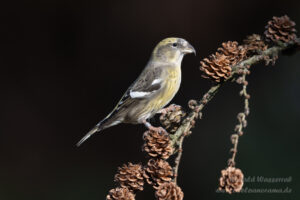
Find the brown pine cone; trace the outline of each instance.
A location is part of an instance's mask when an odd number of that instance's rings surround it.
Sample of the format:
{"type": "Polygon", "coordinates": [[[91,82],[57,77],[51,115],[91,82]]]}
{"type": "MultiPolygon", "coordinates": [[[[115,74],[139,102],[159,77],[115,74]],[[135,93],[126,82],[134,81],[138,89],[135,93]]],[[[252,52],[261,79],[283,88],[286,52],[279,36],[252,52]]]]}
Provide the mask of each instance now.
{"type": "Polygon", "coordinates": [[[234,191],[235,192],[240,192],[243,186],[244,182],[244,176],[241,170],[237,168],[229,166],[227,169],[221,171],[221,176],[219,180],[220,181],[219,190],[224,190],[224,188],[226,192],[230,194],[234,191]]]}
{"type": "Polygon", "coordinates": [[[220,53],[225,55],[230,61],[230,65],[236,65],[236,64],[244,59],[245,59],[246,55],[246,50],[243,46],[239,46],[237,41],[229,41],[227,42],[222,43],[222,47],[220,48],[218,48],[218,50],[220,53]]]}
{"type": "Polygon", "coordinates": [[[159,200],[182,200],[184,196],[184,194],[179,186],[172,182],[168,182],[170,183],[165,183],[159,186],[156,192],[155,193],[156,198],[159,200]]]}
{"type": "Polygon", "coordinates": [[[148,130],[144,133],[144,137],[143,138],[145,142],[143,146],[143,150],[147,152],[149,156],[156,158],[156,157],[164,159],[168,159],[171,154],[173,153],[173,149],[169,135],[166,131],[162,131],[160,132],[152,130],[148,130]]]}
{"type": "Polygon", "coordinates": [[[266,28],[265,35],[268,41],[278,42],[276,41],[286,42],[295,41],[296,37],[296,29],[294,28],[296,24],[295,23],[294,21],[290,20],[290,18],[286,15],[285,15],[281,17],[276,17],[274,16],[272,20],[269,21],[267,26],[264,28],[266,28]]]}
{"type": "Polygon", "coordinates": [[[144,173],[143,168],[140,164],[136,164],[128,163],[128,165],[124,164],[123,166],[118,168],[118,172],[115,176],[115,181],[119,183],[122,186],[120,187],[125,187],[129,189],[131,191],[142,191],[143,189],[144,182],[143,173],[144,173]]]}
{"type": "Polygon", "coordinates": [[[170,182],[171,181],[174,174],[172,168],[167,161],[160,159],[150,159],[148,162],[146,167],[145,170],[144,176],[147,182],[151,185],[156,189],[161,185],[166,182],[170,182]]]}
{"type": "Polygon", "coordinates": [[[222,43],[222,48],[218,48],[218,52],[215,54],[211,55],[207,58],[203,59],[204,60],[200,62],[201,64],[200,70],[204,72],[205,72],[205,74],[201,76],[205,78],[210,78],[216,82],[220,82],[225,80],[229,78],[231,74],[232,68],[231,70],[231,66],[233,66],[245,59],[247,51],[245,47],[241,46],[240,47],[236,41],[229,41],[222,43]]]}
{"type": "Polygon", "coordinates": [[[205,74],[202,75],[203,78],[208,78],[213,80],[216,82],[220,82],[229,78],[232,70],[230,66],[230,60],[223,54],[217,53],[214,55],[215,54],[212,55],[208,58],[202,59],[204,60],[200,62],[201,64],[200,70],[204,72],[205,74]]]}
{"type": "Polygon", "coordinates": [[[160,119],[161,124],[171,133],[175,133],[180,125],[182,120],[186,115],[187,114],[183,111],[181,106],[177,105],[170,105],[173,107],[170,109],[165,113],[161,114],[160,119]]]}
{"type": "Polygon", "coordinates": [[[115,188],[110,190],[108,195],[106,196],[106,200],[135,200],[135,195],[133,193],[128,190],[128,188],[115,188]]]}
{"type": "Polygon", "coordinates": [[[247,38],[243,41],[245,45],[246,51],[247,49],[247,54],[250,55],[257,53],[259,53],[261,51],[265,51],[268,47],[264,42],[260,35],[256,34],[252,34],[252,35],[247,36],[247,38]]]}

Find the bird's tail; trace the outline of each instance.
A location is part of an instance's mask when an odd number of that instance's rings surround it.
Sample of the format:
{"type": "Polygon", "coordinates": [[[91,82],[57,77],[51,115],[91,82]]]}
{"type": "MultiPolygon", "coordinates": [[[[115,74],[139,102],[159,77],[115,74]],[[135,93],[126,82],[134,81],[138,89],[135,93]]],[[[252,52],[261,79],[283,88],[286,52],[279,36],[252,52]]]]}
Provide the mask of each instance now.
{"type": "Polygon", "coordinates": [[[84,142],[91,136],[95,133],[100,132],[103,128],[101,127],[102,121],[100,122],[85,135],[76,145],[78,147],[84,142]]]}
{"type": "Polygon", "coordinates": [[[94,134],[112,126],[119,124],[123,120],[120,120],[117,116],[113,115],[115,114],[113,110],[106,118],[105,118],[101,121],[85,135],[76,145],[78,147],[90,137],[94,134]]]}

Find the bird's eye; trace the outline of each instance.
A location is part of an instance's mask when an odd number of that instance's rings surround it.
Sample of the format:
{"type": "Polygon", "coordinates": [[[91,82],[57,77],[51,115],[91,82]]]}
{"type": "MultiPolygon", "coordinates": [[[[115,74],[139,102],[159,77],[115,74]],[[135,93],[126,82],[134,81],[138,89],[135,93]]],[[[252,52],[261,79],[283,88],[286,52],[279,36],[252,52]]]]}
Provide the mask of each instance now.
{"type": "Polygon", "coordinates": [[[173,43],[172,45],[173,47],[177,47],[178,44],[177,43],[173,43]]]}

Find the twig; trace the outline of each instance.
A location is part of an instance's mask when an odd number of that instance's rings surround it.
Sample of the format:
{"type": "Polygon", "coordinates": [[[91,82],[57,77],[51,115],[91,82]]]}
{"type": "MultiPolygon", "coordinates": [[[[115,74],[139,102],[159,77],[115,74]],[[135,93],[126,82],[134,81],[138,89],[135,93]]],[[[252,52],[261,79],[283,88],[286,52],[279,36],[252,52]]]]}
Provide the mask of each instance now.
{"type": "Polygon", "coordinates": [[[221,85],[222,84],[218,84],[213,86],[208,90],[208,91],[203,97],[201,101],[197,102],[195,102],[196,104],[195,109],[191,109],[193,110],[188,114],[188,117],[184,120],[182,124],[178,129],[174,135],[171,135],[172,143],[174,147],[176,144],[179,145],[179,141],[181,136],[185,133],[188,133],[192,127],[192,121],[196,119],[199,115],[199,114],[205,106],[214,96],[218,91],[221,85]]]}
{"type": "Polygon", "coordinates": [[[235,165],[235,160],[237,152],[237,148],[239,139],[239,137],[243,135],[243,127],[244,129],[247,125],[246,117],[248,116],[250,112],[249,107],[249,100],[250,96],[247,91],[247,87],[248,83],[246,79],[246,76],[250,73],[249,68],[250,70],[250,66],[246,66],[244,69],[240,69],[238,73],[242,75],[237,79],[236,83],[244,85],[243,86],[242,89],[240,92],[240,96],[243,96],[244,98],[244,112],[239,113],[237,117],[240,124],[236,125],[235,130],[236,133],[231,135],[231,141],[233,145],[233,146],[232,150],[231,148],[232,156],[228,161],[228,166],[230,166],[234,167],[235,165]]]}
{"type": "Polygon", "coordinates": [[[178,171],[182,155],[183,148],[182,147],[184,138],[186,137],[182,136],[181,137],[179,141],[178,152],[177,156],[175,160],[175,167],[173,168],[174,174],[174,181],[176,185],[177,183],[178,171]]]}
{"type": "MultiPolygon", "coordinates": [[[[264,51],[262,51],[260,55],[255,55],[243,61],[232,67],[232,72],[230,77],[224,82],[213,85],[204,95],[200,101],[195,101],[194,109],[192,109],[175,133],[174,135],[171,135],[172,145],[175,147],[179,148],[177,157],[175,161],[175,167],[174,167],[176,178],[175,176],[175,181],[178,174],[178,170],[180,162],[182,155],[182,149],[181,151],[183,141],[185,136],[187,136],[194,124],[193,121],[198,117],[200,113],[208,102],[214,97],[219,90],[222,85],[229,80],[232,80],[235,74],[240,73],[240,70],[243,70],[249,66],[256,64],[267,59],[273,58],[277,58],[279,53],[300,42],[299,37],[295,42],[285,43],[278,43],[277,45],[270,48],[264,51]]],[[[234,150],[232,157],[233,161],[234,161],[236,155],[239,135],[238,134],[235,141],[233,150],[234,150]]],[[[249,103],[247,98],[245,98],[245,113],[248,113],[247,108],[249,109],[248,105],[249,103]]],[[[243,91],[244,95],[248,95],[245,88],[243,86],[243,91]]]]}

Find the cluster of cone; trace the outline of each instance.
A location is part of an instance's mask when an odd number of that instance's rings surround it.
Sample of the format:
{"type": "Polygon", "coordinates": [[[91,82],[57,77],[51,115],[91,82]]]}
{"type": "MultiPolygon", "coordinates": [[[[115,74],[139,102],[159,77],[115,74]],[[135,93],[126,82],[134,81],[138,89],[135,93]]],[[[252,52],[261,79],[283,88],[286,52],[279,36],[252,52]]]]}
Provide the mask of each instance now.
{"type": "Polygon", "coordinates": [[[201,76],[204,78],[209,78],[215,81],[216,82],[220,82],[227,79],[231,76],[231,70],[232,72],[231,66],[236,64],[241,61],[246,57],[246,50],[243,46],[239,46],[237,42],[235,41],[228,41],[230,42],[226,42],[222,43],[222,47],[218,49],[218,52],[209,56],[209,58],[205,58],[200,62],[201,64],[200,70],[204,72],[205,73],[201,76]]]}
{"type": "Polygon", "coordinates": [[[168,130],[168,132],[172,134],[176,132],[178,128],[181,124],[182,119],[186,116],[186,113],[182,110],[181,106],[172,104],[174,105],[171,105],[172,109],[169,109],[168,112],[164,113],[160,116],[160,121],[163,126],[168,130]]]}
{"type": "Polygon", "coordinates": [[[155,195],[158,200],[182,200],[184,195],[180,187],[173,182],[174,172],[170,164],[166,161],[173,153],[172,143],[168,132],[175,133],[185,115],[180,106],[172,105],[172,109],[170,109],[166,112],[162,114],[160,118],[161,122],[165,127],[167,131],[163,129],[160,131],[148,130],[145,132],[143,137],[144,141],[143,149],[148,155],[150,157],[146,165],[128,163],[119,168],[118,172],[115,176],[115,181],[119,183],[119,187],[110,190],[106,198],[108,200],[134,200],[136,192],[144,190],[143,189],[146,182],[155,189],[155,195]]]}
{"type": "MultiPolygon", "coordinates": [[[[273,17],[268,23],[263,37],[256,34],[249,36],[244,40],[244,45],[238,46],[237,42],[231,42],[223,43],[223,48],[218,50],[219,52],[209,58],[201,62],[201,70],[205,72],[205,76],[217,82],[223,81],[227,79],[231,76],[231,67],[253,55],[259,55],[268,48],[268,45],[284,43],[296,42],[297,37],[296,36],[295,23],[289,19],[287,15],[280,17],[273,17]]],[[[219,180],[219,190],[223,190],[230,194],[234,192],[241,192],[244,182],[243,180],[244,176],[241,170],[234,167],[235,163],[230,160],[228,167],[221,171],[221,176],[219,180]]],[[[236,128],[236,130],[240,130],[238,126],[246,127],[247,123],[244,116],[249,114],[249,110],[245,110],[245,112],[238,115],[240,123],[236,128]]],[[[275,63],[276,56],[272,59],[265,56],[266,66],[270,61],[275,63]]],[[[248,82],[241,79],[237,79],[237,83],[243,84],[246,88],[248,82]]],[[[246,67],[241,74],[250,72],[246,67]]],[[[247,93],[245,97],[248,100],[250,97],[247,93]]],[[[237,134],[240,136],[243,134],[241,131],[237,134]]]]}
{"type": "MultiPolygon", "coordinates": [[[[155,190],[155,195],[158,200],[182,200],[184,195],[181,189],[173,180],[175,175],[173,170],[167,160],[174,152],[170,135],[176,132],[185,117],[186,113],[182,111],[181,106],[173,106],[173,108],[162,114],[160,118],[161,124],[166,128],[166,132],[163,128],[159,131],[149,130],[144,133],[144,141],[143,150],[147,153],[150,158],[145,166],[138,164],[129,163],[119,167],[118,172],[115,176],[115,180],[120,186],[110,190],[106,198],[108,200],[134,200],[136,192],[144,190],[144,183],[150,184],[155,190]]],[[[230,41],[222,43],[222,47],[218,49],[216,53],[202,60],[200,70],[204,72],[203,77],[208,78],[218,83],[226,80],[230,78],[232,74],[232,66],[236,65],[250,56],[259,54],[268,48],[267,42],[277,43],[282,42],[286,43],[296,40],[295,29],[295,23],[286,16],[281,17],[273,17],[266,27],[265,37],[255,34],[249,36],[244,40],[244,44],[240,45],[235,41],[230,41]]],[[[243,188],[243,174],[241,170],[231,166],[221,171],[220,185],[219,190],[225,190],[227,193],[238,192],[243,188]]]]}
{"type": "Polygon", "coordinates": [[[221,176],[219,180],[219,190],[224,190],[228,193],[230,194],[233,192],[240,192],[242,188],[244,183],[243,178],[244,180],[244,176],[241,170],[237,168],[230,166],[229,167],[221,171],[221,176]]]}
{"type": "Polygon", "coordinates": [[[232,66],[233,66],[242,61],[253,55],[258,54],[268,48],[268,45],[265,43],[277,43],[282,42],[286,43],[291,42],[296,40],[296,35],[295,22],[291,21],[287,15],[280,17],[273,17],[273,19],[269,21],[267,27],[266,25],[265,37],[255,34],[248,36],[243,42],[245,43],[242,45],[238,45],[237,41],[230,41],[222,43],[222,47],[218,49],[216,53],[211,55],[207,58],[203,59],[200,63],[200,70],[204,72],[203,77],[210,79],[218,83],[226,80],[231,77],[232,71],[232,66]]]}

